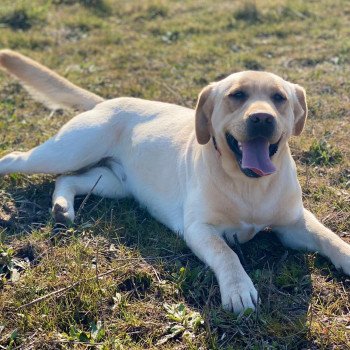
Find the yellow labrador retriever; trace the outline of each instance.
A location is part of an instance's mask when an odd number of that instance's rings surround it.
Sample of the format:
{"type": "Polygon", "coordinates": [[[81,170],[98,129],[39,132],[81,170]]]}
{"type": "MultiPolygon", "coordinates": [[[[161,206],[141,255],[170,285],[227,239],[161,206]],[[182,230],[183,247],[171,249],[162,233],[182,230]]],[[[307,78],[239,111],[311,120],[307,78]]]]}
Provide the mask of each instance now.
{"type": "Polygon", "coordinates": [[[103,197],[120,198],[133,195],[158,220],[175,232],[179,232],[196,255],[213,269],[219,282],[223,306],[237,314],[248,308],[254,309],[258,301],[257,291],[236,255],[229,247],[225,239],[246,242],[262,229],[270,226],[287,247],[317,251],[331,260],[335,266],[350,276],[350,246],[323,225],[307,210],[303,208],[301,189],[297,179],[295,164],[291,156],[288,144],[289,137],[302,133],[307,115],[305,90],[271,73],[248,71],[233,74],[204,88],[199,97],[196,110],[165,103],[124,97],[105,101],[99,97],[74,85],[36,62],[13,51],[3,50],[0,54],[0,65],[19,79],[43,102],[52,107],[68,107],[84,111],[65,124],[57,134],[42,145],[26,152],[13,152],[0,159],[0,175],[16,172],[31,173],[65,174],[57,179],[53,200],[53,214],[57,220],[74,220],[74,196],[88,193],[97,184],[92,193],[103,197]]]}

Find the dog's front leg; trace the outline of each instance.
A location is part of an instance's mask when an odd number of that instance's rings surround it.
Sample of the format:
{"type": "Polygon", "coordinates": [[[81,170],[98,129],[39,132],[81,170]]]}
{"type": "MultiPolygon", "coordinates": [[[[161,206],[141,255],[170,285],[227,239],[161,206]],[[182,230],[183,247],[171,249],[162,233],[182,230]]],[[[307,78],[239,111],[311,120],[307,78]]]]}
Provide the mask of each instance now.
{"type": "Polygon", "coordinates": [[[235,313],[240,313],[249,308],[254,310],[258,299],[258,294],[250,278],[247,274],[242,266],[236,253],[231,250],[224,240],[215,229],[215,228],[209,225],[200,223],[193,223],[186,228],[184,236],[186,242],[193,252],[205,263],[213,270],[219,283],[223,307],[228,310],[232,310],[235,313]]]}
{"type": "Polygon", "coordinates": [[[319,222],[313,214],[304,208],[302,216],[296,222],[291,225],[283,227],[276,227],[277,234],[283,244],[294,249],[304,249],[317,252],[331,260],[335,267],[342,270],[348,275],[350,275],[350,245],[345,242],[338,236],[319,222]]]}

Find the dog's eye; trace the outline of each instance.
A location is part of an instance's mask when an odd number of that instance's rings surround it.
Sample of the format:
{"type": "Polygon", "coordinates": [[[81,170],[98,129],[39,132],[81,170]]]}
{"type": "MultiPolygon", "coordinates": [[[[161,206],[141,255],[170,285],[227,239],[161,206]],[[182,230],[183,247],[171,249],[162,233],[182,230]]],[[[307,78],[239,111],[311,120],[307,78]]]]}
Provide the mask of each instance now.
{"type": "Polygon", "coordinates": [[[272,99],[273,101],[278,103],[283,102],[286,100],[286,97],[283,95],[279,93],[275,93],[272,97],[272,99]]]}
{"type": "Polygon", "coordinates": [[[230,94],[229,95],[230,98],[237,100],[244,100],[248,97],[246,93],[243,91],[236,91],[230,94]]]}

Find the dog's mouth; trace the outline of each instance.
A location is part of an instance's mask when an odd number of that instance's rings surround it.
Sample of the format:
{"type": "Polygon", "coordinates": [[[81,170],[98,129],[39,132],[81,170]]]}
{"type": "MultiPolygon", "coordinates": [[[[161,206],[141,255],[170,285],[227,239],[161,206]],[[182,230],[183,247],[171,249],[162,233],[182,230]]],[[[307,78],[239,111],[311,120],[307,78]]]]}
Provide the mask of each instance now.
{"type": "Polygon", "coordinates": [[[248,141],[242,142],[238,142],[228,131],[226,134],[226,140],[229,147],[234,154],[241,170],[246,176],[256,178],[269,175],[274,173],[277,170],[271,160],[278,150],[279,141],[274,144],[270,144],[266,138],[262,137],[258,137],[248,141]]]}

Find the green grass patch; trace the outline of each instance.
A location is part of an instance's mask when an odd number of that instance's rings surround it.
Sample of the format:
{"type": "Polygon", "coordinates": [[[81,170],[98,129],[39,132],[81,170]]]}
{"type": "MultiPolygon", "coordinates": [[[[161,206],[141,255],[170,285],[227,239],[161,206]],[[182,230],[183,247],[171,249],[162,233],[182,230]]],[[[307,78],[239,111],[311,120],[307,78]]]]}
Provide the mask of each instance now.
{"type": "Polygon", "coordinates": [[[338,164],[342,161],[343,157],[341,151],[334,146],[331,146],[329,142],[324,138],[320,140],[314,140],[311,145],[306,155],[307,161],[311,164],[327,166],[338,164]]]}
{"type": "Polygon", "coordinates": [[[0,12],[0,27],[7,27],[13,30],[27,31],[33,26],[42,24],[45,22],[47,10],[47,5],[37,6],[32,6],[24,1],[19,1],[11,5],[6,4],[1,7],[0,12]]]}

